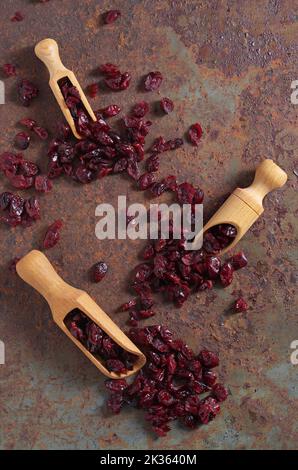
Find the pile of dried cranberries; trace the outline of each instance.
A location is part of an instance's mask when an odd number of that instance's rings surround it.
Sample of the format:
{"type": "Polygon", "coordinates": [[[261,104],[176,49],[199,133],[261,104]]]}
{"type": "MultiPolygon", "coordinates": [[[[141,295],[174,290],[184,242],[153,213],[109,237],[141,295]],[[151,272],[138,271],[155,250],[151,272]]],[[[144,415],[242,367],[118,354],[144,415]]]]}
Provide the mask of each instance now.
{"type": "Polygon", "coordinates": [[[178,419],[187,427],[193,429],[200,424],[205,424],[214,419],[220,411],[220,403],[228,397],[228,391],[221,383],[217,383],[217,375],[213,369],[219,365],[219,357],[213,352],[203,349],[197,356],[181,339],[175,339],[171,331],[159,325],[142,328],[132,328],[129,333],[130,338],[143,351],[147,358],[147,363],[134,378],[132,383],[128,384],[125,379],[116,380],[108,380],[105,384],[111,395],[108,401],[108,406],[113,413],[119,413],[124,405],[130,405],[144,410],[146,420],[150,422],[155,433],[159,436],[165,436],[170,429],[169,424],[173,421],[178,419]]]}

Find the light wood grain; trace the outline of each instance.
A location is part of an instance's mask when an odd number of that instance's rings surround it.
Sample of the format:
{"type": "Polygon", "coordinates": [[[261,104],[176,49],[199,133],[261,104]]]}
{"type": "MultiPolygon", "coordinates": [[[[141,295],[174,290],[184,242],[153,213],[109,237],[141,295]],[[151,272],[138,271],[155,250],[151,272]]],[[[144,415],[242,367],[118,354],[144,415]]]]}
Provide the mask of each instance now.
{"type": "Polygon", "coordinates": [[[145,364],[146,359],[142,352],[135,345],[111,319],[94,301],[87,293],[68,284],[59,276],[45,255],[41,251],[33,250],[24,257],[17,263],[16,268],[18,274],[23,280],[34,288],[45,298],[49,305],[55,322],[62,330],[91,361],[103,374],[110,378],[117,379],[127,377],[137,372],[145,364]],[[79,308],[82,311],[93,321],[97,324],[118,344],[124,349],[137,356],[137,360],[132,369],[125,374],[117,374],[113,372],[109,372],[101,361],[92,354],[75,338],[71,335],[64,322],[66,315],[75,308],[79,308]]]}
{"type": "Polygon", "coordinates": [[[82,138],[77,131],[75,125],[74,121],[69,109],[66,104],[58,83],[59,80],[67,76],[73,86],[77,88],[80,94],[82,102],[86,110],[93,121],[96,121],[96,117],[74,73],[63,65],[59,53],[59,48],[57,42],[52,39],[48,38],[39,42],[35,47],[35,55],[45,64],[48,69],[50,76],[49,84],[60,107],[75,137],[78,139],[82,138]]]}
{"type": "Polygon", "coordinates": [[[250,187],[242,189],[237,187],[220,208],[211,218],[200,233],[194,239],[193,245],[198,248],[203,234],[212,227],[221,224],[230,224],[235,226],[237,230],[237,236],[230,245],[219,253],[224,254],[235,246],[264,211],[263,204],[263,200],[266,195],[273,190],[281,187],[287,182],[287,174],[277,165],[271,159],[266,159],[257,167],[254,180],[250,187]]]}

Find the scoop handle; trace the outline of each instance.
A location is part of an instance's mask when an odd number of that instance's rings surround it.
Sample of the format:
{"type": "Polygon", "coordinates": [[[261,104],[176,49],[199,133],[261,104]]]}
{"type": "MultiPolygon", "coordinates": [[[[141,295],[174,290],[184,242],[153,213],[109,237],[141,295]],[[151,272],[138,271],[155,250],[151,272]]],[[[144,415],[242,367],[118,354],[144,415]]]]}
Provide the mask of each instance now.
{"type": "Polygon", "coordinates": [[[39,42],[35,47],[35,53],[38,58],[46,65],[50,74],[50,78],[52,78],[57,74],[61,72],[67,71],[66,67],[63,64],[60,57],[58,44],[55,40],[48,38],[39,42]]]}
{"type": "Polygon", "coordinates": [[[16,265],[16,270],[19,276],[27,283],[39,292],[47,301],[54,315],[56,311],[63,312],[68,312],[72,307],[74,299],[84,292],[69,285],[59,276],[50,262],[44,254],[37,250],[33,250],[23,257],[16,265]]]}
{"type": "Polygon", "coordinates": [[[287,174],[275,163],[270,159],[266,159],[257,167],[253,183],[247,188],[238,188],[232,193],[241,198],[245,202],[259,215],[263,212],[263,200],[266,195],[273,190],[281,187],[287,182],[287,174]]]}

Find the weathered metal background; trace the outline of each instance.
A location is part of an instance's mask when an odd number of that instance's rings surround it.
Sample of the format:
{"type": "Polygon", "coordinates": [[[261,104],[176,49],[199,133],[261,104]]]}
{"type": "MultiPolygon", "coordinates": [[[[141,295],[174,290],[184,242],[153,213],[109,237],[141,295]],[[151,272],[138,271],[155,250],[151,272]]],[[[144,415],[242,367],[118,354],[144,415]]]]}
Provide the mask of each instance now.
{"type": "MultiPolygon", "coordinates": [[[[60,112],[47,85],[48,75],[42,63],[33,54],[34,43],[45,37],[55,38],[60,44],[62,57],[66,65],[75,71],[83,86],[96,80],[91,71],[102,62],[110,61],[133,73],[132,85],[128,91],[117,94],[103,92],[91,104],[97,108],[117,101],[126,112],[131,104],[145,97],[138,87],[140,77],[147,72],[160,69],[166,77],[159,93],[174,98],[176,109],[169,117],[152,116],[155,122],[149,141],[160,134],[170,137],[181,136],[190,125],[198,119],[206,130],[202,144],[198,150],[187,144],[183,149],[163,156],[160,175],[171,173],[202,186],[206,192],[205,215],[211,215],[234,186],[250,184],[254,167],[265,157],[272,158],[288,172],[289,180],[285,188],[270,195],[265,202],[266,212],[241,243],[249,258],[249,267],[236,275],[232,286],[192,297],[180,311],[159,302],[157,321],[162,321],[175,330],[197,350],[204,345],[219,351],[221,359],[220,378],[229,385],[231,394],[220,417],[208,426],[190,432],[175,425],[167,438],[155,440],[138,411],[128,409],[118,416],[110,416],[106,411],[103,378],[54,325],[45,301],[35,292],[7,270],[9,260],[39,246],[46,226],[60,216],[65,222],[62,241],[47,254],[60,274],[69,282],[88,291],[119,325],[124,325],[126,314],[115,314],[116,307],[128,298],[127,281],[142,243],[130,241],[98,241],[95,236],[95,207],[100,201],[116,203],[118,194],[129,194],[129,201],[144,201],[144,194],[133,190],[126,178],[114,176],[84,187],[62,180],[56,182],[54,190],[42,199],[43,219],[27,230],[0,228],[1,246],[0,297],[0,338],[6,344],[6,365],[0,365],[0,448],[5,449],[210,449],[292,449],[297,448],[298,436],[297,422],[298,368],[290,363],[290,343],[298,338],[297,305],[297,243],[297,177],[294,173],[298,144],[297,109],[290,101],[290,83],[297,78],[298,2],[293,0],[276,0],[144,1],[52,0],[44,4],[37,1],[7,0],[1,2],[1,63],[18,63],[18,74],[37,82],[40,88],[40,98],[27,110],[18,104],[14,78],[5,80],[7,104],[0,106],[0,151],[10,149],[18,120],[28,114],[53,131],[60,112]],[[94,262],[102,259],[109,263],[110,271],[99,286],[89,283],[87,271],[94,262]],[[229,315],[230,306],[240,290],[251,306],[247,314],[229,315]],[[101,25],[100,14],[111,7],[121,7],[122,19],[110,27],[101,25]],[[26,15],[22,23],[11,23],[10,18],[17,9],[26,15]]],[[[36,140],[25,154],[46,168],[46,146],[36,140]]],[[[145,95],[151,103],[159,99],[157,92],[145,95]]],[[[1,176],[1,189],[9,187],[1,176]]]]}

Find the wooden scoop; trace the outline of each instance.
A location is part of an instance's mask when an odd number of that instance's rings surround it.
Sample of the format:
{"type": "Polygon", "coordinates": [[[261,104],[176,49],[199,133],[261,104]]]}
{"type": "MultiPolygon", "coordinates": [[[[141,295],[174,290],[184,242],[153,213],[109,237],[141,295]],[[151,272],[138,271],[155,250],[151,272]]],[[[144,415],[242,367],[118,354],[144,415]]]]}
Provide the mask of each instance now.
{"type": "Polygon", "coordinates": [[[287,174],[277,165],[271,159],[266,159],[257,167],[254,180],[251,186],[244,188],[236,188],[234,191],[204,227],[202,231],[198,233],[192,243],[193,249],[199,248],[202,240],[202,234],[214,226],[221,224],[230,224],[236,227],[237,231],[237,235],[229,245],[219,253],[223,254],[234,247],[263,212],[263,198],[272,190],[282,187],[287,182],[287,174]]]}
{"type": "Polygon", "coordinates": [[[54,320],[61,329],[92,362],[103,374],[110,378],[114,379],[125,378],[137,372],[140,368],[144,366],[146,359],[143,354],[110,318],[92,299],[86,292],[75,288],[66,283],[56,272],[46,256],[40,251],[34,250],[30,252],[17,263],[16,268],[18,275],[26,282],[37,290],[47,301],[51,309],[54,320]],[[133,369],[121,374],[108,371],[102,362],[92,354],[73,336],[65,325],[64,320],[67,314],[77,308],[84,313],[112,338],[115,342],[125,350],[137,356],[137,360],[133,366],[133,369]]]}
{"type": "Polygon", "coordinates": [[[44,39],[35,46],[35,54],[40,60],[44,62],[50,73],[50,79],[49,84],[64,115],[75,137],[78,139],[82,138],[77,131],[75,125],[74,120],[66,104],[60,88],[58,82],[61,79],[67,77],[70,81],[78,90],[80,94],[81,100],[87,112],[93,121],[97,121],[95,115],[80,85],[73,72],[66,68],[62,63],[60,58],[58,45],[56,41],[52,39],[44,39]]]}

